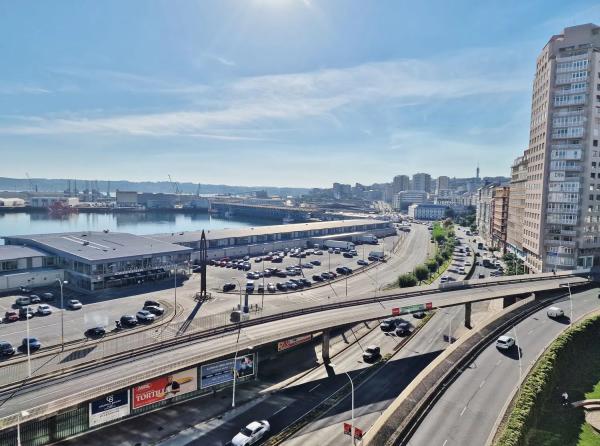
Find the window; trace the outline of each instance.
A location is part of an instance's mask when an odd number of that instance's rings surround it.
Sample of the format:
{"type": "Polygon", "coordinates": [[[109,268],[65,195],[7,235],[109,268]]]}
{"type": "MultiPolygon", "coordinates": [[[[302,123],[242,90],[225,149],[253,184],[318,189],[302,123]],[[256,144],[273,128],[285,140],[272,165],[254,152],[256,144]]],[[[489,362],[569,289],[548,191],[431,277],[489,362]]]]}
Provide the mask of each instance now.
{"type": "MultiPolygon", "coordinates": [[[[598,140],[594,139],[593,141],[593,145],[594,147],[598,147],[598,140]]],[[[596,151],[595,153],[597,153],[596,151]]]]}

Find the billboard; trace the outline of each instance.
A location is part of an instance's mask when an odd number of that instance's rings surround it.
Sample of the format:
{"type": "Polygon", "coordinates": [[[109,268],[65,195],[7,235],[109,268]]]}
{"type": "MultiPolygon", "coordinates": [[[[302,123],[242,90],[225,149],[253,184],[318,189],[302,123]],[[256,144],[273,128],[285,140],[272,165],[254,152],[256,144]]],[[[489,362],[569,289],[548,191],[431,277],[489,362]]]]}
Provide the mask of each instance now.
{"type": "Polygon", "coordinates": [[[129,394],[129,390],[123,390],[105,396],[101,398],[94,400],[89,403],[89,426],[92,427],[130,415],[129,394]]]}
{"type": "Polygon", "coordinates": [[[300,336],[288,339],[278,342],[277,347],[277,351],[280,352],[294,347],[303,343],[309,342],[312,338],[312,334],[300,336]]]}
{"type": "Polygon", "coordinates": [[[183,371],[156,378],[134,387],[132,394],[132,408],[136,409],[197,390],[197,368],[193,368],[183,371]]]}
{"type": "MultiPolygon", "coordinates": [[[[225,383],[233,380],[233,366],[234,358],[230,358],[222,361],[201,366],[200,371],[200,386],[202,389],[225,383]]],[[[236,374],[237,378],[241,378],[255,374],[255,365],[254,354],[246,354],[248,355],[238,356],[235,365],[236,374]]]]}

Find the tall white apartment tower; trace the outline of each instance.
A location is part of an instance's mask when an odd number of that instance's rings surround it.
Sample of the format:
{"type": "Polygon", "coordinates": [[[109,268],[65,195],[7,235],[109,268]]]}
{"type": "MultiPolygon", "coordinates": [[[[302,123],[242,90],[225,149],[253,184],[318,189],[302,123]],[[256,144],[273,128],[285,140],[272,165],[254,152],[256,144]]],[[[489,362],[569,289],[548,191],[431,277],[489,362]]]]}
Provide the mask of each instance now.
{"type": "Polygon", "coordinates": [[[526,266],[533,272],[572,269],[600,264],[600,149],[598,142],[600,138],[600,27],[592,24],[564,28],[563,33],[552,37],[537,58],[536,71],[533,87],[529,144],[524,154],[528,161],[523,224],[523,246],[526,266]]]}

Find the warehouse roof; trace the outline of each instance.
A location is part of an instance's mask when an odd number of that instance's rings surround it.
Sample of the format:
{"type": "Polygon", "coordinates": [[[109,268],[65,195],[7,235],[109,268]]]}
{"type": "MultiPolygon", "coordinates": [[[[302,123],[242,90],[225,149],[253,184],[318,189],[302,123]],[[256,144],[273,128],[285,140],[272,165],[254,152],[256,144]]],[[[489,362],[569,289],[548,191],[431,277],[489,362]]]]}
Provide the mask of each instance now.
{"type": "MultiPolygon", "coordinates": [[[[303,231],[336,228],[350,228],[356,226],[380,224],[386,225],[390,223],[384,220],[368,219],[353,219],[351,220],[338,220],[318,222],[297,223],[282,225],[275,225],[246,228],[239,228],[212,230],[205,231],[207,240],[214,240],[230,238],[248,237],[254,235],[262,235],[303,231]]],[[[157,234],[149,236],[157,240],[174,243],[187,243],[199,241],[201,236],[201,230],[197,231],[180,232],[157,234]]]]}
{"type": "Polygon", "coordinates": [[[36,247],[56,254],[69,256],[91,262],[118,259],[136,258],[158,254],[175,254],[191,252],[191,248],[184,247],[152,238],[125,233],[113,232],[74,232],[70,233],[60,233],[5,237],[5,240],[12,245],[24,245],[36,247]]]}
{"type": "Polygon", "coordinates": [[[49,255],[49,254],[37,249],[23,246],[7,245],[0,245],[0,261],[17,260],[17,259],[37,257],[45,257],[49,255]]]}

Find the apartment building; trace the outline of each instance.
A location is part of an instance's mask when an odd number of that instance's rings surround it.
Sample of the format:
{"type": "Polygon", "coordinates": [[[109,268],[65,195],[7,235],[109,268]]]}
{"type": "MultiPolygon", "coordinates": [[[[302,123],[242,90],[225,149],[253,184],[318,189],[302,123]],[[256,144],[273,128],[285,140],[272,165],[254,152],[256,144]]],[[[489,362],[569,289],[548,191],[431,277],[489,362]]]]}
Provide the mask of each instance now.
{"type": "Polygon", "coordinates": [[[492,217],[491,232],[492,246],[498,249],[504,253],[506,252],[507,233],[510,187],[506,186],[500,186],[493,189],[493,195],[491,203],[491,219],[492,217]]]}
{"type": "Polygon", "coordinates": [[[477,190],[476,224],[479,234],[487,245],[491,245],[492,241],[492,202],[494,190],[498,185],[496,184],[489,184],[482,187],[477,190]]]}
{"type": "Polygon", "coordinates": [[[600,27],[592,24],[564,28],[563,34],[552,36],[537,58],[533,87],[529,144],[524,155],[527,160],[527,172],[523,218],[523,250],[526,266],[532,272],[589,267],[599,262],[600,246],[600,148],[598,142],[600,135],[600,27]]]}
{"type": "Polygon", "coordinates": [[[412,190],[417,191],[432,192],[431,183],[431,176],[426,173],[415,173],[412,178],[412,190]]]}
{"type": "Polygon", "coordinates": [[[423,191],[418,191],[410,190],[408,191],[403,191],[399,193],[394,195],[392,206],[395,210],[407,210],[409,205],[425,203],[427,200],[427,193],[423,191]]]}
{"type": "Polygon", "coordinates": [[[511,175],[509,201],[508,210],[506,250],[516,255],[522,259],[524,258],[523,243],[523,221],[525,209],[525,202],[527,175],[527,161],[526,157],[522,156],[515,159],[511,168],[511,175]]]}
{"type": "Polygon", "coordinates": [[[405,175],[398,175],[393,178],[392,186],[393,192],[393,193],[397,193],[411,189],[410,188],[410,180],[409,176],[405,175]]]}

